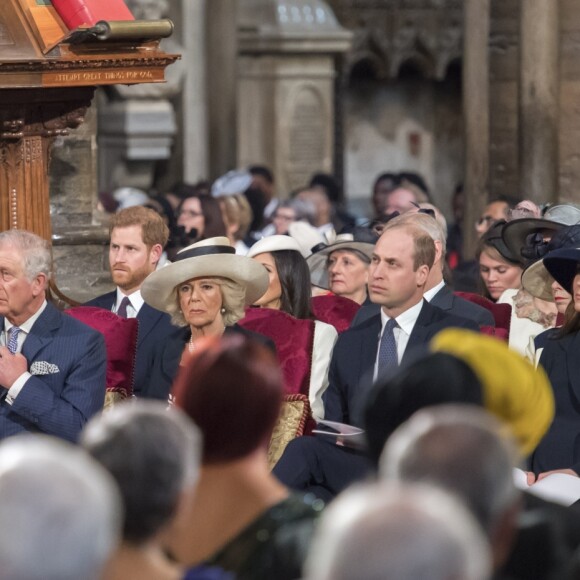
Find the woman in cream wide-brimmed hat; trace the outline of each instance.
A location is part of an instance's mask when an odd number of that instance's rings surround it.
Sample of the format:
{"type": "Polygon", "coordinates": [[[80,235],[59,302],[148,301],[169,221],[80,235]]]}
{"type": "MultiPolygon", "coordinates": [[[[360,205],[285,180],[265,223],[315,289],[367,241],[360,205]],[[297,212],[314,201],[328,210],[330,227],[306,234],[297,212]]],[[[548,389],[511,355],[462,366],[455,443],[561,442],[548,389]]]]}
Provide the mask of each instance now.
{"type": "Polygon", "coordinates": [[[145,281],[141,290],[144,300],[151,306],[172,315],[172,323],[179,327],[160,347],[153,361],[148,384],[143,386],[143,395],[150,398],[167,399],[172,383],[183,358],[195,351],[197,339],[209,336],[220,336],[225,332],[238,332],[251,334],[236,324],[244,315],[244,309],[263,295],[268,286],[268,274],[265,268],[254,260],[236,254],[228,239],[223,236],[200,241],[185,248],[178,253],[173,263],[150,274],[145,281]]]}

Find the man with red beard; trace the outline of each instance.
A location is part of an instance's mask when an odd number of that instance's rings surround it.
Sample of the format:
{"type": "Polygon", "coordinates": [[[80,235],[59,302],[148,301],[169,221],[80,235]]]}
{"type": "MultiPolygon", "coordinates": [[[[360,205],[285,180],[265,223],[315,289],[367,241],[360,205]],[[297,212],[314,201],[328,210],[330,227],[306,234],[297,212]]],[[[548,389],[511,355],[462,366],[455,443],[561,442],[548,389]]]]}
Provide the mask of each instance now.
{"type": "Polygon", "coordinates": [[[154,351],[167,335],[176,328],[171,325],[169,315],[153,308],[145,303],[141,295],[141,287],[146,277],[156,269],[169,235],[169,231],[161,216],[152,210],[141,206],[135,206],[123,210],[113,216],[110,226],[110,238],[109,261],[112,279],[117,287],[115,291],[100,296],[86,303],[87,306],[96,306],[110,310],[123,317],[130,318],[137,318],[139,325],[136,359],[134,393],[138,396],[149,372],[154,351]]]}

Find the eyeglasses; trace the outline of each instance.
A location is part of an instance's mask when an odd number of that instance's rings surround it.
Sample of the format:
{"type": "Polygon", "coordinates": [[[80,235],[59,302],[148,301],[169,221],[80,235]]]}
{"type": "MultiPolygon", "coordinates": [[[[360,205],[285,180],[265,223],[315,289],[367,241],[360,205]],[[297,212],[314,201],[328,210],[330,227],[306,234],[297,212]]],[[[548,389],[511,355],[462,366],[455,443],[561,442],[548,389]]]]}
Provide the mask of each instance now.
{"type": "Polygon", "coordinates": [[[288,215],[277,213],[273,216],[273,219],[277,219],[287,221],[293,221],[295,220],[295,216],[292,215],[288,215]]]}
{"type": "Polygon", "coordinates": [[[476,224],[480,226],[484,224],[484,223],[489,224],[494,223],[492,222],[496,221],[493,217],[488,215],[484,215],[477,220],[476,224]]]}
{"type": "Polygon", "coordinates": [[[203,212],[198,212],[191,210],[180,210],[177,214],[178,217],[185,216],[191,218],[193,218],[203,216],[203,212]]]}

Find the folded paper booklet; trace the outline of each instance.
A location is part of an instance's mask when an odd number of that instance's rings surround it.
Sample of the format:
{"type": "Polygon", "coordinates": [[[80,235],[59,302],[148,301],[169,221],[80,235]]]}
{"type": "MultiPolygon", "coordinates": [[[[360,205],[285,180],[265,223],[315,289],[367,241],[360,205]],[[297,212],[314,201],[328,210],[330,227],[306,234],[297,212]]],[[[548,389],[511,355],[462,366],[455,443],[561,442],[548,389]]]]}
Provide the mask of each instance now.
{"type": "Polygon", "coordinates": [[[580,499],[580,477],[575,476],[563,473],[554,473],[533,484],[528,486],[527,481],[526,473],[519,469],[514,469],[514,482],[517,488],[527,491],[544,499],[567,506],[571,505],[580,499]]]}
{"type": "Polygon", "coordinates": [[[332,431],[317,429],[313,429],[312,433],[329,436],[337,439],[336,444],[361,449],[365,448],[365,443],[364,430],[360,428],[338,422],[321,419],[317,421],[318,425],[329,427],[332,431]]]}

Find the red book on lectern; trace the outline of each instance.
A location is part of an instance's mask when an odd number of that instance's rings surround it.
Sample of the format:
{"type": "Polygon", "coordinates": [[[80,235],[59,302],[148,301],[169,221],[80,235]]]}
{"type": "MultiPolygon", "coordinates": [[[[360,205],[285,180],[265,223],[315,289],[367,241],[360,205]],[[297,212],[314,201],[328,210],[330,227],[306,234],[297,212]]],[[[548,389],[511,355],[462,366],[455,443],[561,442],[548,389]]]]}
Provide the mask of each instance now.
{"type": "Polygon", "coordinates": [[[133,20],[135,19],[123,0],[51,0],[51,2],[61,18],[69,29],[73,30],[82,25],[91,26],[102,20],[112,21],[127,20],[133,20]]]}

